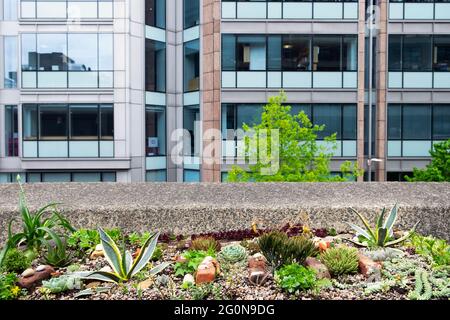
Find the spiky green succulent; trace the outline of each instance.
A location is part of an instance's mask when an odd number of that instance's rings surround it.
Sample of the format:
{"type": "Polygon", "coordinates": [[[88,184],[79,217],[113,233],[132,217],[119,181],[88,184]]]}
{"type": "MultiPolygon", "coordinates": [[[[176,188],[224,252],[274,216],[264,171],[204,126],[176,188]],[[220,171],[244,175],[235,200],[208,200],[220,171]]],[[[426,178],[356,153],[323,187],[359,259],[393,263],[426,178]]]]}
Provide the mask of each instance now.
{"type": "Polygon", "coordinates": [[[247,251],[243,246],[239,245],[235,244],[237,245],[229,245],[222,248],[218,255],[219,260],[230,263],[234,263],[241,262],[246,260],[248,256],[247,251]]]}
{"type": "Polygon", "coordinates": [[[338,247],[334,248],[330,248],[320,255],[320,259],[327,267],[332,275],[339,275],[356,273],[358,269],[358,260],[359,262],[358,254],[358,250],[354,248],[346,247],[338,247]]]}
{"type": "Polygon", "coordinates": [[[398,239],[394,239],[393,232],[393,228],[398,216],[398,207],[397,204],[392,208],[386,220],[385,218],[386,208],[383,208],[381,213],[376,220],[376,224],[373,228],[369,225],[368,220],[355,210],[351,208],[350,210],[358,216],[365,227],[363,228],[349,222],[349,226],[356,231],[357,240],[348,240],[359,246],[368,247],[389,247],[403,242],[409,238],[414,232],[420,221],[415,224],[413,228],[402,237],[398,239]]]}

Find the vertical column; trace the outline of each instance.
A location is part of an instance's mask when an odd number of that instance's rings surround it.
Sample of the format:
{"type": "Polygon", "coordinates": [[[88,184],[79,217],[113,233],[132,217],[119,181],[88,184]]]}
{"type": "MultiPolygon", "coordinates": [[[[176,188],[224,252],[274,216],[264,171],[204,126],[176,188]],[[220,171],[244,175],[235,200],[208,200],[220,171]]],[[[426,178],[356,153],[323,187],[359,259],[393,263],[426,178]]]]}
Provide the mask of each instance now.
{"type": "Polygon", "coordinates": [[[376,164],[376,181],[386,181],[386,170],[387,154],[386,150],[387,146],[387,104],[386,100],[387,92],[387,87],[386,83],[387,79],[386,73],[387,67],[387,14],[388,0],[378,0],[379,10],[379,27],[378,32],[376,53],[377,65],[376,91],[377,101],[376,106],[377,110],[376,115],[376,157],[383,161],[376,164]]]}
{"type": "MultiPolygon", "coordinates": [[[[358,91],[357,114],[357,158],[358,164],[360,168],[365,168],[364,143],[364,131],[365,127],[364,119],[365,97],[365,45],[366,17],[365,0],[360,0],[359,3],[358,35],[358,91]]],[[[364,177],[359,177],[357,182],[362,182],[364,177]]]]}
{"type": "Polygon", "coordinates": [[[203,126],[202,131],[202,142],[203,146],[202,155],[201,172],[202,182],[221,182],[221,139],[220,135],[221,93],[221,65],[220,61],[221,39],[220,31],[221,19],[221,4],[220,0],[202,0],[201,13],[202,18],[201,27],[201,39],[202,45],[201,58],[201,114],[203,126]]]}

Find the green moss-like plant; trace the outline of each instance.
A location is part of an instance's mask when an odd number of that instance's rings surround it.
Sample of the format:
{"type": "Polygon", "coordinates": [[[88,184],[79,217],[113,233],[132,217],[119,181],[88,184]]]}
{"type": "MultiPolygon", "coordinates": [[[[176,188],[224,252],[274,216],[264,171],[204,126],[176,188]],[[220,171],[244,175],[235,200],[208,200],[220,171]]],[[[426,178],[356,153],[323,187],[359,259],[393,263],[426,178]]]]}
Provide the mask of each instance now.
{"type": "Polygon", "coordinates": [[[320,256],[320,260],[326,265],[330,272],[334,276],[356,273],[358,269],[358,250],[354,248],[346,247],[341,247],[331,248],[327,250],[320,256]]]}
{"type": "Polygon", "coordinates": [[[241,262],[246,260],[248,256],[247,251],[245,248],[240,245],[228,245],[222,249],[218,255],[219,260],[224,262],[233,264],[236,263],[241,262]]]}
{"type": "Polygon", "coordinates": [[[202,251],[206,251],[213,250],[214,252],[218,252],[220,250],[221,246],[219,242],[215,239],[212,237],[200,237],[193,240],[192,241],[191,245],[191,249],[196,250],[202,251]]]}
{"type": "Polygon", "coordinates": [[[3,261],[3,264],[1,269],[2,271],[20,273],[31,266],[31,262],[23,251],[14,248],[9,250],[8,250],[5,257],[3,261]]]}
{"type": "Polygon", "coordinates": [[[286,265],[279,269],[275,274],[275,280],[278,285],[285,291],[291,293],[295,293],[299,291],[303,291],[314,288],[316,283],[316,275],[314,270],[307,268],[296,263],[286,265]]]}

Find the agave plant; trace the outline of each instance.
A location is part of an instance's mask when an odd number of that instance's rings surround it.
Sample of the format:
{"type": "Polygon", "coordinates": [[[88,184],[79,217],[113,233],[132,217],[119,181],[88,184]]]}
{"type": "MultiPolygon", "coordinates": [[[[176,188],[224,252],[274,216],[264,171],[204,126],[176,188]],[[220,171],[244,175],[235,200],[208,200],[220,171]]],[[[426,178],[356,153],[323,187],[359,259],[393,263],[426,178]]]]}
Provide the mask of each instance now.
{"type": "Polygon", "coordinates": [[[47,252],[43,256],[43,262],[54,267],[61,268],[65,267],[71,264],[73,260],[72,256],[67,250],[67,246],[66,239],[61,238],[58,234],[47,228],[41,228],[50,236],[53,242],[46,240],[44,242],[47,248],[47,252]]]}
{"type": "Polygon", "coordinates": [[[352,208],[350,210],[358,216],[364,225],[365,229],[349,222],[350,227],[355,230],[359,241],[348,240],[359,246],[370,247],[389,247],[400,243],[408,239],[414,232],[420,221],[415,224],[413,228],[402,237],[398,239],[394,239],[393,234],[393,227],[396,221],[398,213],[397,203],[392,209],[385,220],[386,208],[383,208],[381,213],[376,220],[376,224],[374,228],[371,227],[366,219],[358,212],[352,208]]]}
{"type": "MultiPolygon", "coordinates": [[[[138,256],[133,260],[131,252],[124,249],[120,250],[116,244],[108,234],[103,229],[99,228],[99,233],[102,246],[103,246],[105,257],[114,272],[97,271],[83,276],[84,279],[94,280],[98,280],[106,282],[113,282],[117,283],[122,282],[127,282],[147,265],[152,257],[156,247],[159,235],[159,233],[156,233],[148,237],[140,251],[138,256]]],[[[167,267],[171,263],[162,263],[148,272],[152,275],[156,275],[167,267]]]]}

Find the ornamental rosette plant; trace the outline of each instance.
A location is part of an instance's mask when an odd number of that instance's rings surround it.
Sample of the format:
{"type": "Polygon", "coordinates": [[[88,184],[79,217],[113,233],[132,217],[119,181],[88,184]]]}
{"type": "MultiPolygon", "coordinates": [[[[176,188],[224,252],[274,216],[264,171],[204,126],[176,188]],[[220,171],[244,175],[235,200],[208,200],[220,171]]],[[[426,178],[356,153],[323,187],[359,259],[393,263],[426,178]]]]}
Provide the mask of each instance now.
{"type": "MultiPolygon", "coordinates": [[[[146,267],[153,255],[157,245],[159,234],[159,232],[152,235],[148,238],[139,252],[138,256],[133,260],[131,252],[124,249],[121,251],[109,235],[101,228],[99,228],[100,239],[103,247],[106,260],[112,268],[113,272],[96,271],[83,276],[83,279],[96,280],[107,282],[113,282],[117,283],[122,282],[126,282],[130,280],[145,267],[146,267]]],[[[150,275],[155,275],[164,270],[171,263],[165,262],[149,270],[150,275]]]]}

